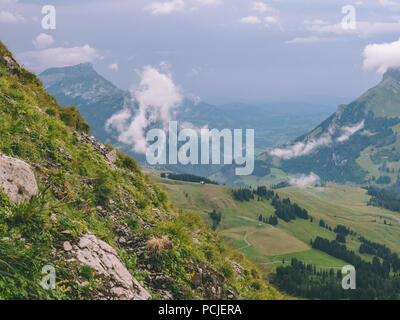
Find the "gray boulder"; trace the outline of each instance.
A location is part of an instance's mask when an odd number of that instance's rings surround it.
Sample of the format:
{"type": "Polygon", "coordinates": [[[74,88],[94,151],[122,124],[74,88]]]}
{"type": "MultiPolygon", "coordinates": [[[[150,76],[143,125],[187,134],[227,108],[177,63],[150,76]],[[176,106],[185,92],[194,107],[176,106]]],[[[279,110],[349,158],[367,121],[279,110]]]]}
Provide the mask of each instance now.
{"type": "Polygon", "coordinates": [[[12,158],[4,155],[0,153],[0,190],[7,195],[13,201],[19,202],[31,199],[32,196],[37,195],[39,191],[37,183],[32,169],[30,165],[25,162],[18,159],[12,158]]]}
{"type": "Polygon", "coordinates": [[[79,245],[75,247],[76,253],[76,258],[80,263],[91,267],[100,275],[105,279],[109,287],[109,298],[119,300],[150,300],[151,296],[129,272],[119,258],[115,250],[105,242],[98,239],[93,234],[86,234],[80,238],[79,245]]]}

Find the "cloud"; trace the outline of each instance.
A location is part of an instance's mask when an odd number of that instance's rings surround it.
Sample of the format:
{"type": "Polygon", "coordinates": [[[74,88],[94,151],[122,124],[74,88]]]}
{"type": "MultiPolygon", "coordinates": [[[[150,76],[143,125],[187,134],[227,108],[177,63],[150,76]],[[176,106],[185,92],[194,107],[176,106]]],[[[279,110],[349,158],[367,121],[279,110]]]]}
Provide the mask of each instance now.
{"type": "Polygon", "coordinates": [[[61,48],[63,47],[54,48],[50,48],[42,50],[25,52],[17,55],[18,59],[22,61],[25,66],[35,71],[40,71],[52,67],[62,67],[74,65],[81,63],[88,62],[92,62],[98,59],[102,59],[102,57],[98,51],[88,45],[85,45],[81,47],[61,48]]]}
{"type": "Polygon", "coordinates": [[[119,65],[116,61],[115,63],[113,63],[108,66],[109,68],[110,69],[114,71],[118,71],[119,69],[119,65]]]}
{"type": "Polygon", "coordinates": [[[259,24],[261,23],[261,19],[255,16],[247,16],[249,17],[245,17],[240,20],[241,23],[244,24],[250,24],[254,25],[255,24],[259,24]]]}
{"type": "Polygon", "coordinates": [[[251,11],[255,11],[261,13],[271,12],[275,12],[275,9],[270,7],[266,4],[263,2],[255,1],[257,2],[252,2],[250,9],[251,11]]]}
{"type": "Polygon", "coordinates": [[[155,15],[168,15],[177,12],[182,12],[187,11],[191,12],[197,10],[199,6],[216,6],[222,3],[222,0],[190,0],[192,1],[186,0],[172,0],[168,1],[161,1],[153,2],[144,9],[155,15]]]}
{"type": "Polygon", "coordinates": [[[303,175],[305,174],[299,175],[289,176],[289,183],[290,185],[304,187],[316,184],[316,183],[320,182],[320,177],[314,173],[312,172],[308,175],[303,175]]]}
{"type": "Polygon", "coordinates": [[[288,44],[300,44],[313,43],[320,42],[326,40],[326,38],[319,37],[315,36],[311,36],[309,37],[298,37],[291,40],[286,41],[285,43],[288,44]]]}
{"type": "Polygon", "coordinates": [[[268,25],[271,24],[275,24],[279,23],[279,21],[277,17],[272,16],[268,16],[264,18],[264,22],[268,25]]]}
{"type": "Polygon", "coordinates": [[[343,134],[335,140],[338,142],[344,142],[348,140],[349,140],[350,137],[359,131],[364,128],[365,122],[364,120],[358,124],[354,126],[347,126],[343,127],[340,129],[343,133],[343,134]]]}
{"type": "Polygon", "coordinates": [[[167,15],[175,12],[184,10],[185,4],[183,0],[171,0],[173,1],[163,2],[155,2],[151,3],[147,8],[146,6],[146,10],[150,11],[153,15],[167,15]]]}
{"type": "Polygon", "coordinates": [[[291,146],[284,148],[277,148],[270,151],[270,155],[287,160],[299,157],[308,155],[319,148],[328,146],[334,143],[335,140],[338,143],[342,143],[350,139],[351,135],[352,136],[364,128],[365,120],[353,126],[345,126],[338,129],[335,125],[331,125],[328,129],[328,132],[324,133],[320,137],[315,139],[311,139],[305,142],[298,142],[291,146]],[[340,136],[335,139],[332,137],[339,131],[340,136]]]}
{"type": "Polygon", "coordinates": [[[201,5],[210,6],[214,6],[218,5],[222,3],[222,0],[196,0],[197,3],[201,5]]]}
{"type": "Polygon", "coordinates": [[[400,37],[399,40],[390,43],[372,44],[365,47],[363,54],[364,55],[363,68],[365,70],[377,69],[377,72],[382,74],[386,72],[388,68],[396,68],[400,67],[400,37]]]}
{"type": "Polygon", "coordinates": [[[33,44],[34,44],[36,48],[42,49],[51,46],[54,42],[54,38],[51,36],[47,34],[43,33],[41,33],[33,40],[33,44]]]}
{"type": "Polygon", "coordinates": [[[18,14],[15,14],[9,11],[3,10],[1,10],[0,13],[0,23],[9,24],[15,24],[19,23],[26,22],[26,19],[22,16],[18,14]]]}
{"type": "Polygon", "coordinates": [[[324,146],[326,146],[332,143],[332,139],[330,134],[326,133],[317,139],[312,139],[306,142],[298,142],[292,146],[285,148],[277,148],[270,151],[270,155],[287,160],[298,157],[307,155],[314,151],[314,150],[324,146]]]}
{"type": "Polygon", "coordinates": [[[183,98],[179,88],[174,83],[171,75],[161,73],[155,67],[147,66],[140,75],[141,79],[139,87],[132,90],[132,96],[139,108],[137,110],[130,106],[125,107],[122,111],[112,116],[106,123],[106,128],[109,132],[114,128],[118,134],[118,140],[123,143],[132,146],[132,150],[138,153],[146,153],[147,143],[145,136],[145,132],[148,127],[153,124],[161,125],[163,129],[168,129],[168,124],[172,117],[172,113],[181,105],[183,98]]]}

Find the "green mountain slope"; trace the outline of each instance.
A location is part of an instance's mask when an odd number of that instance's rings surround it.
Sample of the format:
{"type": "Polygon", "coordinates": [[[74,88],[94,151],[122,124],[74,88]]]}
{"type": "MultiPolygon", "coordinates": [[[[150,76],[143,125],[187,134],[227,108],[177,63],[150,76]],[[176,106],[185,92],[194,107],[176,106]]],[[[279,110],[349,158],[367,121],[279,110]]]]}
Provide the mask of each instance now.
{"type": "MultiPolygon", "coordinates": [[[[383,77],[382,82],[348,105],[340,105],[337,112],[320,124],[313,130],[290,143],[271,150],[260,155],[258,166],[268,168],[272,171],[279,169],[284,174],[278,175],[272,173],[266,176],[262,174],[255,174],[253,178],[238,179],[225,173],[220,174],[228,182],[254,185],[261,184],[272,184],[282,181],[286,181],[301,174],[305,176],[312,174],[318,175],[321,180],[345,184],[345,183],[391,185],[397,183],[400,169],[400,70],[390,69],[383,77]]],[[[225,180],[217,176],[211,177],[219,182],[225,180]]]]}
{"type": "MultiPolygon", "coordinates": [[[[0,299],[116,299],[141,298],[180,299],[184,298],[205,299],[273,299],[282,297],[279,293],[261,280],[256,267],[240,254],[224,246],[219,236],[206,227],[196,215],[170,209],[167,195],[142,172],[133,159],[99,142],[87,134],[91,130],[75,108],[62,108],[43,88],[40,80],[33,74],[20,67],[6,47],[0,41],[0,152],[10,158],[0,157],[0,165],[5,158],[19,163],[17,159],[22,160],[33,168],[36,182],[41,192],[28,201],[20,203],[11,201],[5,188],[0,196],[0,299]],[[46,266],[55,267],[56,281],[54,290],[45,289],[40,285],[43,278],[42,269],[46,266]]],[[[0,182],[12,185],[15,181],[11,179],[4,181],[3,171],[0,182]]],[[[24,194],[24,186],[20,186],[18,193],[24,194]]],[[[12,174],[24,174],[16,171],[12,174]]]]}

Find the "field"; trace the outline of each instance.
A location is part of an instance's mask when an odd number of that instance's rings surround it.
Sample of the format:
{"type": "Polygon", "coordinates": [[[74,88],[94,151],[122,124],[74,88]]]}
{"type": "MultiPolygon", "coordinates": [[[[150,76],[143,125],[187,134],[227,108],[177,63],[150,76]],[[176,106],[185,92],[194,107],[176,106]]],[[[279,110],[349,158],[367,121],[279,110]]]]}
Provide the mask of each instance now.
{"type": "MultiPolygon", "coordinates": [[[[400,254],[400,214],[375,207],[367,206],[369,197],[363,189],[348,186],[330,185],[326,187],[311,187],[303,188],[293,187],[277,190],[280,197],[287,197],[307,210],[314,219],[313,222],[300,219],[287,223],[281,220],[276,227],[261,223],[257,220],[260,214],[267,218],[275,212],[269,201],[259,201],[239,202],[234,200],[232,196],[233,187],[214,185],[203,185],[192,183],[168,180],[152,175],[152,179],[164,188],[169,195],[172,202],[176,207],[199,213],[210,226],[212,222],[208,215],[214,209],[222,213],[222,221],[217,230],[230,246],[241,251],[261,268],[267,275],[282,263],[287,263],[294,257],[306,263],[314,264],[319,268],[340,268],[348,263],[311,248],[309,241],[319,236],[332,240],[336,237],[335,233],[319,226],[319,222],[322,218],[333,229],[339,224],[343,224],[368,239],[388,246],[391,250],[400,254]]],[[[346,246],[352,250],[358,251],[360,244],[357,236],[348,236],[346,246]]],[[[368,255],[361,255],[364,259],[369,260],[373,258],[368,255]]]]}

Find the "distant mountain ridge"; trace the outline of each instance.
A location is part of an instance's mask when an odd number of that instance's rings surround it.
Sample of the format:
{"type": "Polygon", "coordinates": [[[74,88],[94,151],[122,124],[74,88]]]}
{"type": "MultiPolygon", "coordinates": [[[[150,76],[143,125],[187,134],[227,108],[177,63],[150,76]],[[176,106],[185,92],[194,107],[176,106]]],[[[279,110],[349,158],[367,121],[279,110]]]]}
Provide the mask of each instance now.
{"type": "Polygon", "coordinates": [[[265,162],[268,166],[280,168],[289,174],[317,174],[322,180],[343,183],[350,182],[360,184],[370,183],[386,185],[396,183],[398,178],[400,167],[400,69],[389,69],[384,75],[380,83],[350,104],[339,106],[337,112],[319,125],[312,131],[300,137],[290,144],[279,147],[263,155],[265,162]]]}
{"type": "MultiPolygon", "coordinates": [[[[197,103],[189,99],[185,99],[182,106],[177,109],[176,119],[181,123],[189,123],[198,128],[204,127],[215,128],[220,130],[226,128],[232,129],[243,128],[255,129],[255,135],[256,152],[261,152],[278,144],[288,141],[309,130],[316,124],[334,111],[333,107],[329,104],[319,106],[302,103],[295,106],[291,103],[286,103],[257,106],[252,106],[241,104],[235,104],[220,106],[216,106],[202,102],[197,103]]],[[[123,91],[97,73],[91,63],[84,63],[76,66],[60,68],[51,68],[39,75],[46,89],[57,98],[58,102],[63,106],[76,105],[91,127],[93,135],[104,142],[116,145],[121,149],[133,156],[140,162],[145,163],[144,155],[132,153],[131,146],[124,145],[118,141],[116,133],[105,131],[106,120],[127,106],[133,109],[137,108],[129,91],[123,91]]],[[[175,171],[205,176],[209,176],[220,170],[221,166],[169,166],[168,168],[175,171]]]]}

